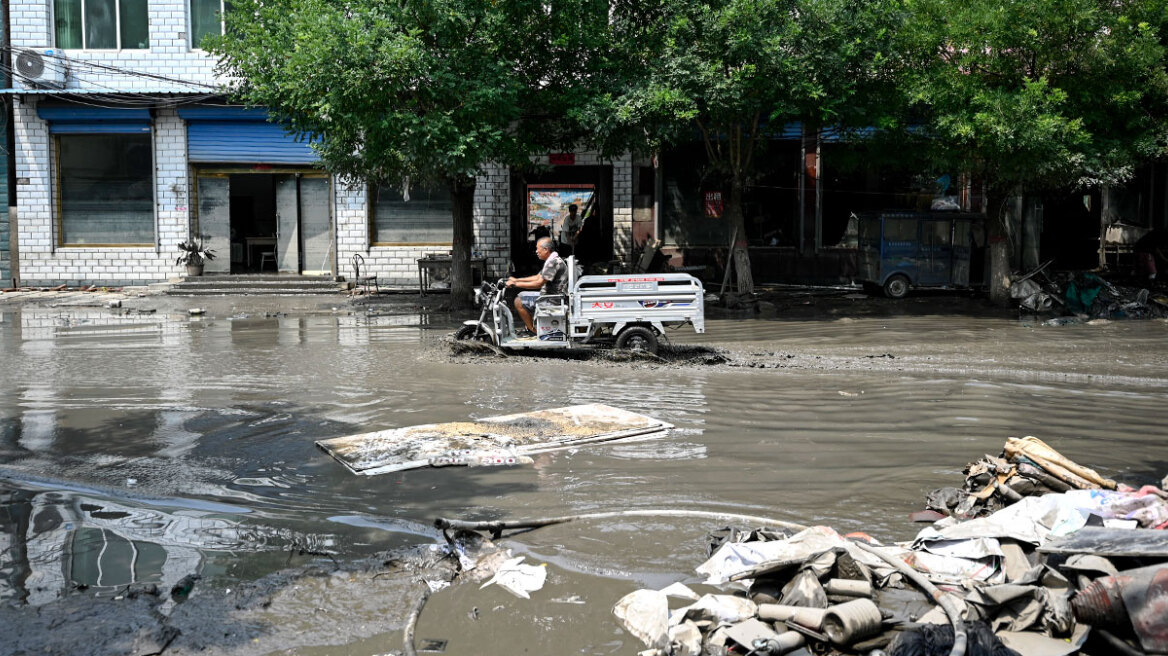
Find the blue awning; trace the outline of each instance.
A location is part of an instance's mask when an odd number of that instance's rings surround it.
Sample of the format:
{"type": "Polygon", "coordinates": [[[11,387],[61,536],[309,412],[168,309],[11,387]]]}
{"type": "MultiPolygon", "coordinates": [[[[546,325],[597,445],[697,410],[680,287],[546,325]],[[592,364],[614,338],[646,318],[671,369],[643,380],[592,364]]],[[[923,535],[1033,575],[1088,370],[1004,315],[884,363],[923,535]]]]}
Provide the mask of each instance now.
{"type": "Polygon", "coordinates": [[[121,133],[147,133],[151,132],[152,118],[149,109],[124,109],[63,106],[42,106],[37,108],[38,117],[47,122],[50,134],[98,134],[121,133]]]}

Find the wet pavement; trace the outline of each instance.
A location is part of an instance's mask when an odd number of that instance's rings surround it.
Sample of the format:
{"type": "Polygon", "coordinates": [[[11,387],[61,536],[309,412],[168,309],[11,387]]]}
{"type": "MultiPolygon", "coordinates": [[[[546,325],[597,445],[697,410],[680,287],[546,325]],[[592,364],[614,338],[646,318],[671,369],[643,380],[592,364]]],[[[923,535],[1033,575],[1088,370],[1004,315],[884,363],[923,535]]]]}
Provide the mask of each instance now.
{"type": "MultiPolygon", "coordinates": [[[[637,508],[685,508],[753,514],[868,533],[883,540],[909,539],[918,529],[906,520],[932,488],[960,484],[963,464],[999,449],[1007,436],[1033,435],[1105,475],[1134,484],[1161,480],[1168,468],[1164,421],[1168,390],[1168,322],[1157,320],[1051,326],[985,310],[971,300],[967,311],[929,314],[928,296],[861,312],[844,300],[803,313],[804,301],[767,308],[756,318],[708,315],[706,336],[682,330],[670,335],[684,355],[671,363],[454,354],[444,339],[458,324],[449,314],[418,312],[411,299],[362,306],[346,299],[138,297],[131,289],[118,309],[93,293],[35,302],[0,302],[0,600],[9,607],[0,617],[21,621],[21,609],[44,608],[71,618],[92,601],[131,616],[127,592],[152,583],[162,591],[163,608],[139,612],[180,632],[143,634],[137,648],[94,642],[90,653],[231,653],[380,654],[402,649],[401,631],[420,586],[416,569],[385,571],[387,554],[440,542],[433,518],[521,518],[637,508]],[[654,416],[678,427],[663,439],[556,452],[519,468],[448,468],[356,477],[313,445],[314,440],[400,426],[457,420],[580,403],[603,403],[654,416]],[[191,573],[201,576],[187,600],[176,605],[167,591],[191,573]],[[724,358],[688,357],[714,351],[724,358]]],[[[642,648],[611,616],[612,602],[633,589],[693,580],[703,552],[700,535],[717,524],[672,518],[553,526],[503,540],[530,563],[547,563],[548,584],[527,601],[494,586],[458,585],[433,593],[418,624],[417,638],[443,640],[446,654],[581,653],[634,654],[642,648]]],[[[0,647],[0,653],[74,653],[43,637],[61,629],[27,622],[23,646],[0,647]]],[[[90,630],[112,619],[98,614],[80,623],[90,630]]]]}

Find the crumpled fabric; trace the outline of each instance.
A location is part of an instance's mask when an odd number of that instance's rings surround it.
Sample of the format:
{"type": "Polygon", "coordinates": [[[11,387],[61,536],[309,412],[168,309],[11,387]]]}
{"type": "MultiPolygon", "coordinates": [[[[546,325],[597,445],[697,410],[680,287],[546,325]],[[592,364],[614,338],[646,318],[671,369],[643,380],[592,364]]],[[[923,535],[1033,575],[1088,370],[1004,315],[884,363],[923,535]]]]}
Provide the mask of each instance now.
{"type": "Polygon", "coordinates": [[[896,571],[879,558],[857,547],[829,527],[814,526],[785,539],[765,542],[725,543],[705,562],[696,568],[697,572],[706,576],[705,584],[720,585],[728,582],[730,577],[766,562],[785,560],[797,561],[802,564],[823,553],[842,548],[858,563],[863,564],[879,579],[888,577],[896,571]]]}
{"type": "Polygon", "coordinates": [[[1064,536],[1074,532],[1086,525],[1088,511],[1079,508],[1075,501],[1064,494],[1049,494],[1036,497],[1027,497],[988,516],[961,522],[949,519],[939,521],[932,527],[923,529],[913,543],[914,549],[927,542],[942,540],[953,540],[987,538],[1009,538],[1036,545],[1043,545],[1048,539],[1064,536]]]}
{"type": "Polygon", "coordinates": [[[1066,635],[1074,626],[1068,590],[1050,589],[1037,585],[1004,584],[978,588],[969,593],[965,599],[974,618],[990,621],[991,627],[995,632],[1002,630],[1013,631],[1038,630],[1048,635],[1066,635]]]}
{"type": "Polygon", "coordinates": [[[753,618],[757,613],[757,605],[751,600],[741,597],[730,595],[706,594],[694,603],[674,611],[669,615],[669,625],[676,626],[687,620],[702,621],[708,621],[718,624],[730,624],[753,618]]]}
{"type": "Polygon", "coordinates": [[[709,532],[706,537],[707,543],[706,551],[708,558],[724,544],[730,543],[762,542],[782,540],[790,537],[791,533],[782,529],[766,527],[749,530],[742,530],[735,527],[729,526],[709,532]]]}
{"type": "Polygon", "coordinates": [[[798,574],[783,588],[780,600],[781,605],[798,606],[812,608],[827,608],[829,604],[826,593],[818,578],[811,570],[805,569],[798,574]]]}
{"type": "Polygon", "coordinates": [[[641,589],[625,595],[614,606],[613,613],[624,628],[650,648],[666,649],[669,645],[669,613],[668,602],[665,594],[656,590],[641,589]]]}
{"type": "Polygon", "coordinates": [[[1143,491],[1087,490],[1073,490],[1065,493],[1078,507],[1106,519],[1135,520],[1141,528],[1153,528],[1161,526],[1168,522],[1168,501],[1156,495],[1143,491]]]}
{"type": "Polygon", "coordinates": [[[1086,314],[1090,312],[1092,306],[1102,290],[1105,283],[1101,278],[1089,273],[1078,274],[1067,286],[1065,293],[1065,300],[1068,310],[1076,314],[1086,314]]]}
{"type": "Polygon", "coordinates": [[[530,599],[530,592],[541,589],[546,581],[547,571],[546,566],[536,566],[521,564],[526,556],[519,556],[506,561],[500,566],[491,579],[481,585],[480,589],[493,584],[499,585],[521,598],[530,599]]]}

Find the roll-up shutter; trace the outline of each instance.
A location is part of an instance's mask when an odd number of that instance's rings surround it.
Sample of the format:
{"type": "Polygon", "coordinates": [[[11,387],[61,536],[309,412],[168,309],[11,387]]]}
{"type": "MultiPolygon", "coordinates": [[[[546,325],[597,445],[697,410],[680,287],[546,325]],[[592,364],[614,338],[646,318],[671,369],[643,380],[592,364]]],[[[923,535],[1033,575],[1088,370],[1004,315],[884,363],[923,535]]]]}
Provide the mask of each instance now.
{"type": "Polygon", "coordinates": [[[178,113],[187,123],[188,160],[193,163],[234,163],[311,165],[319,159],[306,141],[300,141],[286,133],[283,126],[268,122],[266,111],[235,108],[196,107],[179,109],[178,113]]]}
{"type": "Polygon", "coordinates": [[[152,118],[148,109],[125,109],[49,106],[37,107],[38,116],[47,122],[50,134],[96,134],[127,133],[150,133],[152,118]]]}

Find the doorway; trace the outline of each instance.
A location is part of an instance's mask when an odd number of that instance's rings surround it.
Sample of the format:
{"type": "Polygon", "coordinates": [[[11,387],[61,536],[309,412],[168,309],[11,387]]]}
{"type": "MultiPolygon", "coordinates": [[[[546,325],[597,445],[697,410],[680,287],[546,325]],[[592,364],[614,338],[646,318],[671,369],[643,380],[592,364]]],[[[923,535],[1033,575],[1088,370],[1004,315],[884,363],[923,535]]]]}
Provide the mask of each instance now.
{"type": "Polygon", "coordinates": [[[550,171],[532,172],[513,172],[511,183],[511,237],[512,262],[520,274],[539,272],[540,263],[534,254],[534,244],[528,240],[531,231],[533,211],[532,202],[533,192],[562,190],[565,195],[587,189],[592,193],[591,207],[578,207],[581,214],[588,212],[574,250],[578,262],[585,264],[606,263],[613,258],[612,176],[612,166],[555,166],[550,171]]]}
{"type": "Polygon", "coordinates": [[[206,236],[208,244],[220,256],[205,265],[206,273],[238,274],[273,274],[330,275],[334,273],[332,220],[328,175],[314,170],[272,170],[202,169],[194,171],[198,233],[206,236]]]}

